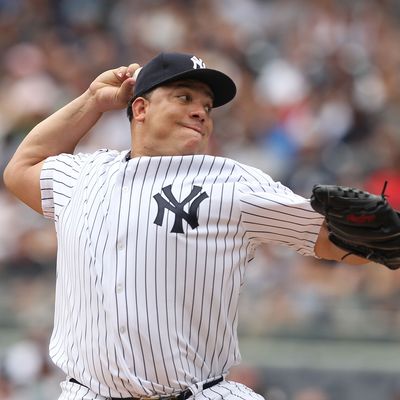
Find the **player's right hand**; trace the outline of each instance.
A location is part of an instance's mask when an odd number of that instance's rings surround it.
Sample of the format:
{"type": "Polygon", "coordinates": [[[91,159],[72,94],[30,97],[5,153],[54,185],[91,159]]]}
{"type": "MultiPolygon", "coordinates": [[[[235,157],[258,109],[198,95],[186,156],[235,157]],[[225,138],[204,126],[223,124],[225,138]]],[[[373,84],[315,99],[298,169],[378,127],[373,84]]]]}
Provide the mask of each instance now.
{"type": "Polygon", "coordinates": [[[122,66],[118,68],[106,71],[99,75],[91,84],[89,88],[89,92],[95,102],[95,104],[99,111],[104,112],[111,110],[125,108],[132,96],[134,86],[135,82],[134,73],[141,65],[134,63],[127,66],[122,66]]]}

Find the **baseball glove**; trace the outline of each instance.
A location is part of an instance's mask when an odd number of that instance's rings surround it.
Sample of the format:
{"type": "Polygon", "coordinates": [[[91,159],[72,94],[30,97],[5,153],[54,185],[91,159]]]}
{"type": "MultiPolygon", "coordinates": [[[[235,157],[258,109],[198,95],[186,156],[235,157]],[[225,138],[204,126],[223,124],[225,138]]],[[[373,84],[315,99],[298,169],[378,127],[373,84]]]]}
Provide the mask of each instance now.
{"type": "Polygon", "coordinates": [[[376,195],[354,188],[331,185],[315,185],[312,191],[311,204],[314,210],[325,216],[330,240],[337,246],[349,252],[343,258],[351,254],[363,257],[374,262],[382,264],[393,270],[400,268],[400,214],[390,206],[384,194],[386,183],[381,195],[376,195]]]}

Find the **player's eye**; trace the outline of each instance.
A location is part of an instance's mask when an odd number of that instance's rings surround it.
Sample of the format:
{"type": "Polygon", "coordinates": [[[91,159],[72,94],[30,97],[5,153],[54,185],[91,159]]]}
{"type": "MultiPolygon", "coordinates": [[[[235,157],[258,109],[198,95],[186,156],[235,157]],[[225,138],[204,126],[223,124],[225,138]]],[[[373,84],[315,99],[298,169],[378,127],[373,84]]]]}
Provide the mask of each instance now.
{"type": "Polygon", "coordinates": [[[206,105],[205,108],[206,113],[209,114],[211,113],[213,107],[210,105],[206,105]]]}
{"type": "Polygon", "coordinates": [[[190,99],[192,99],[190,95],[186,94],[181,94],[177,96],[180,100],[184,102],[188,102],[192,100],[190,99]]]}

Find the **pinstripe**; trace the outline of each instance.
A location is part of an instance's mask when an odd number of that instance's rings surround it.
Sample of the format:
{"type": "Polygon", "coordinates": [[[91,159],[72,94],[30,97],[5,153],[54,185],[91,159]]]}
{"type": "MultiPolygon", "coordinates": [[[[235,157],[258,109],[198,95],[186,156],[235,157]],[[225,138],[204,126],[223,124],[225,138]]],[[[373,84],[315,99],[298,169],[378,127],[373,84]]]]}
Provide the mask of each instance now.
{"type": "MultiPolygon", "coordinates": [[[[156,363],[154,353],[155,353],[152,336],[151,335],[150,319],[152,318],[147,307],[146,308],[147,328],[147,332],[149,339],[149,344],[151,359],[152,364],[155,377],[157,382],[160,381],[158,372],[157,371],[156,363]]],[[[149,291],[150,281],[147,274],[149,267],[148,259],[146,256],[144,265],[145,279],[145,294],[146,304],[148,304],[149,298],[149,291]]],[[[146,250],[146,255],[149,250],[149,233],[148,224],[146,224],[145,242],[144,246],[146,250]]],[[[150,221],[149,215],[150,209],[148,209],[147,216],[147,221],[150,221]]],[[[152,189],[154,186],[154,178],[151,187],[152,189]]],[[[147,170],[146,173],[147,175],[147,170]]]]}
{"type": "Polygon", "coordinates": [[[213,400],[223,399],[234,400],[238,399],[245,400],[265,400],[262,396],[256,393],[242,384],[230,381],[224,381],[219,384],[197,394],[194,397],[195,400],[206,400],[204,399],[213,400]]]}
{"type": "MultiPolygon", "coordinates": [[[[155,336],[150,342],[150,346],[154,373],[158,382],[160,381],[159,376],[157,364],[154,354],[158,351],[155,346],[152,342],[158,342],[159,351],[162,353],[163,349],[160,333],[159,323],[158,326],[158,336],[155,336]]],[[[156,317],[159,318],[158,309],[158,304],[157,283],[156,285],[157,277],[157,268],[154,268],[154,280],[147,285],[147,279],[146,282],[146,298],[148,301],[148,294],[149,290],[148,286],[152,285],[156,297],[155,300],[155,304],[157,312],[156,317]]],[[[149,226],[150,225],[146,224],[146,235],[145,244],[146,252],[150,252],[151,248],[149,245],[149,226]]],[[[162,362],[164,369],[159,373],[164,372],[164,376],[167,378],[168,386],[170,386],[167,373],[167,368],[163,354],[162,356],[162,362]]],[[[150,315],[147,309],[147,330],[150,337],[151,326],[150,328],[150,318],[154,318],[154,315],[150,315]]],[[[156,162],[157,167],[154,176],[155,177],[159,174],[161,159],[156,162]]],[[[156,179],[154,178],[149,189],[152,193],[156,179]]],[[[147,221],[151,220],[150,206],[147,212],[147,221]]],[[[166,386],[163,384],[163,391],[166,391],[166,386]]],[[[148,267],[146,262],[145,271],[147,271],[148,267]]]]}
{"type": "MultiPolygon", "coordinates": [[[[176,342],[177,347],[180,348],[180,342],[182,338],[179,332],[183,332],[183,325],[181,325],[181,329],[178,329],[178,312],[177,289],[174,292],[174,322],[176,342]]],[[[180,254],[178,248],[178,242],[179,241],[175,240],[174,247],[175,251],[174,264],[174,270],[175,284],[174,282],[175,289],[178,285],[178,280],[182,278],[178,275],[178,262],[180,254]]],[[[177,172],[186,175],[179,186],[179,200],[181,201],[184,196],[182,192],[183,192],[185,182],[188,177],[188,172],[184,173],[183,170],[181,173],[182,163],[177,172]]],[[[186,358],[186,354],[180,353],[179,362],[180,360],[181,369],[184,371],[185,369],[183,365],[183,358],[186,358]]],[[[193,162],[193,156],[189,160],[189,165],[187,168],[188,171],[193,162]]],[[[184,380],[188,380],[188,376],[186,372],[184,372],[184,380]]],[[[185,299],[186,292],[184,288],[183,293],[183,299],[185,299]]],[[[184,275],[186,278],[187,269],[186,267],[184,270],[184,275]]],[[[185,314],[182,311],[182,320],[185,314]]],[[[181,304],[184,305],[184,300],[181,304]]],[[[183,156],[182,159],[183,162],[183,156]]],[[[184,264],[187,265],[187,263],[184,264]]]]}
{"type": "MultiPolygon", "coordinates": [[[[230,222],[232,217],[233,204],[232,197],[230,200],[230,211],[228,220],[226,226],[226,231],[223,240],[223,255],[222,276],[220,286],[220,299],[225,299],[224,292],[224,288],[223,284],[225,280],[226,264],[226,255],[227,237],[229,233],[230,222]]],[[[226,324],[224,325],[222,334],[219,335],[218,328],[220,321],[223,303],[220,303],[219,311],[218,314],[216,327],[216,331],[213,337],[221,339],[225,337],[226,329],[226,324]]],[[[220,214],[222,213],[222,209],[224,196],[224,190],[225,186],[222,186],[222,192],[220,206],[220,214]]],[[[215,345],[212,353],[211,360],[211,365],[215,364],[214,363],[214,359],[217,349],[217,345],[215,345]]],[[[220,350],[222,352],[222,345],[220,350]]],[[[217,262],[215,259],[215,263],[217,262]]],[[[230,304],[230,300],[228,304],[230,304]]]]}
{"type": "MultiPolygon", "coordinates": [[[[273,199],[269,198],[265,199],[265,198],[258,197],[258,198],[269,201],[269,202],[277,204],[281,206],[285,209],[290,209],[288,210],[294,211],[298,210],[302,212],[302,214],[307,214],[305,213],[311,214],[311,218],[313,216],[311,211],[300,207],[294,207],[296,206],[291,207],[290,205],[274,201],[273,199]]],[[[259,206],[259,205],[243,200],[242,201],[241,199],[242,203],[247,204],[254,208],[257,208],[262,210],[274,212],[278,212],[272,208],[259,206]]],[[[284,215],[293,216],[298,216],[296,212],[288,213],[290,212],[284,212],[283,210],[279,210],[279,213],[284,215]]],[[[253,214],[259,216],[262,218],[262,215],[257,214],[253,214]]],[[[317,220],[317,218],[314,214],[314,218],[316,218],[317,220]]],[[[244,213],[249,214],[248,212],[244,212],[244,213]]]]}
{"type": "MultiPolygon", "coordinates": [[[[213,165],[213,161],[210,165],[208,171],[204,170],[207,168],[207,162],[205,162],[205,157],[203,157],[201,161],[199,172],[200,171],[202,172],[197,175],[200,177],[204,176],[200,184],[202,187],[205,183],[206,177],[210,175],[213,165]]],[[[196,304],[195,297],[196,289],[199,285],[194,284],[193,299],[191,303],[192,307],[191,308],[190,332],[189,336],[191,340],[191,338],[193,323],[193,317],[195,313],[198,314],[198,309],[196,309],[196,304]]],[[[195,273],[196,273],[194,282],[198,281],[197,280],[197,273],[201,271],[201,267],[199,267],[199,257],[198,250],[199,236],[197,231],[196,236],[196,247],[195,245],[196,253],[196,266],[195,273]]],[[[197,343],[197,348],[193,352],[193,360],[194,370],[195,375],[198,375],[198,364],[196,364],[196,360],[198,349],[199,343],[199,330],[196,335],[197,343]]],[[[204,297],[204,284],[201,290],[201,300],[203,305],[204,297]]],[[[200,324],[202,319],[202,315],[200,313],[199,324],[199,329],[200,331],[200,324]]],[[[200,361],[201,368],[203,365],[205,361],[201,360],[200,361]]],[[[206,244],[207,242],[207,236],[206,238],[206,244]]]]}
{"type": "MultiPolygon", "coordinates": [[[[100,264],[101,265],[100,272],[96,274],[96,282],[99,277],[100,284],[97,286],[99,294],[97,303],[102,305],[102,313],[99,313],[99,318],[101,314],[104,318],[104,326],[109,325],[112,321],[110,317],[106,312],[105,294],[103,288],[105,284],[105,280],[104,269],[107,264],[106,255],[107,246],[110,241],[109,232],[106,219],[109,214],[111,203],[110,199],[106,205],[106,200],[109,193],[113,192],[114,188],[114,183],[105,188],[105,193],[100,203],[100,205],[104,213],[103,218],[106,234],[105,234],[103,246],[101,250],[97,250],[99,242],[101,236],[98,234],[95,249],[95,254],[99,254],[100,264]]],[[[112,396],[112,390],[118,391],[114,376],[111,374],[106,374],[104,370],[109,371],[111,367],[110,355],[112,347],[112,340],[110,340],[110,336],[107,329],[99,331],[104,333],[104,345],[100,347],[100,338],[98,349],[100,355],[101,348],[106,349],[104,356],[106,359],[106,365],[104,366],[100,363],[105,379],[99,382],[99,392],[101,392],[101,382],[104,386],[103,391],[106,390],[107,396],[112,396]],[[111,379],[112,386],[108,383],[111,379]]],[[[117,171],[116,170],[110,173],[109,181],[112,182],[117,171]]],[[[104,190],[104,185],[102,185],[100,190],[104,190]]]]}
{"type": "MultiPolygon", "coordinates": [[[[183,294],[180,310],[178,312],[178,302],[176,298],[177,291],[175,291],[175,326],[177,341],[177,346],[180,347],[181,343],[184,350],[180,354],[181,367],[184,372],[184,379],[189,382],[191,374],[185,371],[185,368],[184,364],[189,365],[188,360],[188,354],[187,352],[188,348],[187,344],[188,342],[185,338],[185,313],[184,309],[186,304],[187,282],[188,273],[190,273],[191,261],[188,262],[188,236],[189,232],[186,232],[186,240],[184,248],[185,261],[184,276],[183,294]],[[181,317],[181,322],[180,329],[178,329],[178,316],[180,311],[181,317]]],[[[184,178],[181,183],[180,188],[180,199],[185,198],[184,189],[187,186],[185,182],[195,180],[199,176],[200,170],[203,164],[204,159],[200,162],[198,167],[193,168],[194,156],[187,159],[187,171],[184,178]]],[[[180,252],[178,248],[178,242],[175,242],[175,270],[177,271],[178,267],[178,261],[180,256],[180,252]]],[[[177,287],[179,275],[176,271],[175,276],[175,284],[177,287]]],[[[196,244],[198,239],[196,236],[196,244]]],[[[187,370],[191,370],[189,366],[187,370]]],[[[195,289],[196,285],[192,287],[195,289]]]]}
{"type": "MultiPolygon", "coordinates": [[[[220,230],[220,218],[222,214],[222,200],[223,198],[221,194],[220,198],[218,216],[219,214],[216,224],[216,234],[214,237],[215,248],[219,247],[218,246],[220,230]]],[[[206,352],[207,352],[210,335],[212,324],[211,318],[216,314],[212,313],[212,309],[213,303],[210,303],[208,313],[208,331],[206,336],[205,345],[206,352]]],[[[216,281],[217,257],[217,253],[215,250],[214,254],[212,286],[212,293],[216,292],[214,289],[216,281]]],[[[223,170],[225,165],[225,160],[222,165],[218,175],[220,175],[223,170]]],[[[216,328],[217,329],[220,316],[220,306],[219,309],[217,321],[216,328]]],[[[225,271],[223,267],[222,272],[221,285],[223,282],[223,278],[225,271]]],[[[217,334],[213,335],[214,342],[218,338],[217,334]]],[[[223,298],[219,296],[214,296],[218,299],[222,300],[223,298]]],[[[223,187],[225,186],[221,185],[221,190],[223,194],[223,187]]],[[[212,363],[213,357],[211,357],[211,363],[210,367],[212,367],[212,363]]],[[[215,351],[215,346],[212,353],[213,355],[215,351]]],[[[210,375],[210,371],[207,377],[211,376],[210,375]]]]}
{"type": "MultiPolygon", "coordinates": [[[[228,316],[232,311],[236,314],[233,308],[231,308],[232,304],[233,296],[236,280],[235,278],[236,276],[231,268],[228,281],[232,282],[229,296],[229,300],[227,306],[227,312],[228,316]]],[[[231,352],[230,349],[231,347],[233,334],[228,335],[229,341],[223,340],[218,357],[219,361],[223,351],[224,345],[227,341],[229,350],[224,353],[230,356],[231,352]]],[[[230,215],[227,225],[229,228],[232,215],[234,198],[234,190],[230,201],[231,206],[230,215]]],[[[236,228],[236,231],[233,236],[232,240],[235,241],[239,231],[239,224],[233,224],[231,228],[236,228]]],[[[230,328],[232,333],[235,331],[234,326],[235,317],[231,318],[228,317],[228,321],[230,318],[233,322],[230,328]]],[[[225,324],[223,333],[222,338],[226,338],[226,332],[228,328],[228,324],[225,324]]],[[[228,356],[223,364],[220,360],[220,365],[223,365],[223,369],[225,369],[228,362],[228,356]]],[[[234,255],[231,251],[230,265],[234,265],[234,255]]],[[[226,246],[225,244],[224,255],[226,255],[226,246]]],[[[229,262],[227,259],[227,265],[229,262]]],[[[239,252],[240,255],[240,249],[239,252]]]]}
{"type": "MultiPolygon", "coordinates": [[[[86,342],[88,336],[87,329],[88,315],[92,313],[88,309],[88,301],[87,296],[84,295],[84,288],[88,288],[87,281],[87,270],[90,269],[93,262],[93,258],[88,249],[90,245],[89,241],[86,237],[84,240],[84,256],[89,258],[89,263],[87,268],[80,269],[79,274],[80,278],[79,279],[80,285],[77,285],[77,289],[79,293],[80,302],[77,311],[78,316],[75,316],[75,332],[80,332],[78,347],[76,346],[76,357],[75,365],[82,366],[81,370],[76,374],[79,376],[83,376],[88,375],[91,383],[93,373],[90,371],[88,355],[87,356],[88,347],[85,342],[86,342]],[[84,324],[80,324],[80,318],[77,317],[82,315],[84,324]],[[82,362],[78,361],[82,358],[82,362]],[[89,372],[85,372],[88,368],[89,372]]],[[[84,187],[85,199],[82,203],[87,206],[84,209],[84,213],[83,217],[84,221],[88,221],[89,215],[95,204],[93,203],[88,204],[93,192],[94,186],[92,182],[87,179],[91,173],[87,172],[86,177],[87,185],[84,187]]],[[[84,232],[90,230],[89,224],[86,222],[78,238],[82,238],[84,232]]],[[[93,165],[93,161],[90,162],[91,166],[93,165]]],[[[90,294],[92,291],[89,285],[90,291],[89,289],[90,294]]]]}
{"type": "MultiPolygon", "coordinates": [[[[196,268],[194,268],[193,275],[194,277],[193,284],[190,284],[189,279],[190,275],[189,268],[185,268],[184,275],[184,281],[185,283],[184,288],[183,299],[181,307],[181,332],[184,332],[185,330],[185,316],[184,308],[187,303],[187,295],[189,284],[194,296],[195,290],[196,268]]],[[[190,342],[190,338],[184,345],[184,351],[181,357],[184,356],[186,362],[186,366],[188,373],[185,372],[185,378],[189,380],[190,375],[194,373],[191,363],[189,361],[189,354],[188,352],[189,348],[188,343],[190,342]]],[[[189,232],[186,232],[186,242],[184,254],[185,256],[185,265],[190,265],[191,263],[189,256],[190,249],[188,245],[188,236],[189,232]]],[[[193,174],[193,182],[199,177],[200,171],[203,165],[204,157],[200,162],[197,171],[194,167],[192,174],[193,174]]],[[[192,324],[191,323],[193,316],[193,308],[188,316],[186,318],[190,318],[187,325],[191,328],[192,324]]],[[[194,159],[193,156],[190,161],[189,170],[191,170],[194,159]]],[[[193,263],[195,267],[197,260],[193,263]]],[[[189,330],[189,337],[191,336],[191,332],[189,330]]],[[[196,233],[196,243],[198,238],[196,233]]],[[[185,179],[182,183],[182,187],[185,181],[185,179]]],[[[196,259],[197,259],[197,251],[196,252],[196,259]]],[[[189,177],[187,175],[186,179],[189,177]]]]}
{"type": "MultiPolygon", "coordinates": [[[[157,284],[158,279],[158,270],[159,269],[155,268],[154,284],[155,302],[156,313],[157,323],[157,328],[158,336],[160,351],[162,362],[163,370],[165,377],[166,381],[166,385],[163,385],[165,391],[165,386],[172,386],[168,376],[166,360],[164,353],[164,347],[162,343],[161,335],[160,312],[159,300],[157,284]]],[[[165,181],[168,175],[171,166],[172,158],[170,158],[168,163],[164,177],[161,186],[164,187],[165,185],[165,181]]],[[[154,248],[155,256],[154,254],[155,259],[157,258],[158,240],[159,229],[156,229],[155,236],[155,244],[154,248]]],[[[150,215],[147,216],[150,218],[150,215]]],[[[160,164],[161,166],[161,159],[160,164]]]]}
{"type": "MultiPolygon", "coordinates": [[[[289,217],[302,218],[302,223],[294,221],[294,218],[287,218],[286,221],[282,218],[275,218],[270,215],[266,216],[253,213],[247,211],[242,214],[253,217],[260,222],[255,222],[248,220],[243,220],[243,223],[247,223],[255,225],[262,225],[266,226],[271,225],[262,220],[270,221],[269,220],[273,221],[284,222],[290,222],[291,225],[296,225],[300,227],[309,225],[314,226],[320,226],[318,223],[318,218],[315,218],[316,223],[309,222],[314,218],[299,217],[294,214],[285,214],[289,216],[289,217]]],[[[278,213],[278,217],[286,213],[270,210],[272,214],[273,213],[278,213]]]]}
{"type": "MultiPolygon", "coordinates": [[[[89,292],[89,297],[87,313],[90,315],[90,329],[86,329],[89,323],[89,318],[86,319],[86,323],[85,336],[86,340],[90,343],[90,346],[86,346],[87,352],[87,361],[88,367],[91,372],[90,375],[90,380],[92,384],[92,376],[94,376],[96,382],[100,380],[97,369],[101,366],[96,365],[94,354],[94,349],[96,341],[95,338],[98,334],[98,330],[94,328],[94,317],[99,314],[98,303],[96,302],[96,298],[93,288],[89,292]]],[[[94,269],[94,261],[92,257],[89,266],[89,281],[87,285],[89,288],[92,283],[90,279],[90,274],[93,274],[92,270],[94,269]]],[[[94,223],[92,229],[97,225],[97,220],[99,212],[99,202],[96,206],[96,211],[94,217],[94,223]]],[[[97,276],[96,275],[92,286],[95,287],[96,283],[97,276]]]]}
{"type": "MultiPolygon", "coordinates": [[[[118,271],[120,267],[119,265],[118,246],[115,246],[115,258],[116,262],[115,275],[116,275],[115,282],[115,302],[117,306],[115,307],[116,312],[116,316],[117,324],[119,325],[121,324],[120,319],[120,310],[117,289],[117,277],[118,271]]],[[[125,176],[127,168],[127,163],[123,168],[122,184],[119,191],[118,217],[116,231],[117,233],[116,238],[118,242],[119,238],[119,233],[121,218],[120,219],[122,209],[122,205],[123,187],[125,179],[125,176]]],[[[116,364],[117,372],[117,376],[120,377],[120,368],[117,362],[116,364]]],[[[128,393],[129,391],[125,384],[124,380],[121,380],[121,383],[128,393]]],[[[122,347],[122,355],[125,356],[125,349],[126,348],[122,347]]],[[[120,330],[118,332],[120,340],[122,341],[120,330]]]]}
{"type": "MultiPolygon", "coordinates": [[[[195,239],[196,243],[196,246],[194,246],[194,259],[193,266],[194,264],[193,279],[193,293],[191,302],[188,303],[191,304],[190,317],[189,328],[188,341],[185,348],[185,354],[187,355],[186,359],[188,364],[188,368],[189,374],[196,375],[196,367],[194,363],[193,364],[189,362],[189,353],[188,355],[189,344],[192,340],[192,328],[194,327],[193,323],[195,303],[196,290],[197,286],[196,284],[198,270],[197,266],[198,262],[198,239],[199,233],[197,230],[195,239]]],[[[198,171],[194,176],[194,182],[199,177],[205,161],[204,155],[199,163],[198,171]]],[[[204,184],[204,181],[201,183],[204,184]]],[[[186,250],[187,252],[187,245],[186,250]]],[[[181,305],[184,306],[184,304],[181,305]]],[[[195,358],[195,352],[194,355],[195,358]]]]}
{"type": "MultiPolygon", "coordinates": [[[[68,325],[66,321],[69,316],[75,319],[74,325],[76,328],[77,319],[76,317],[78,313],[77,309],[81,306],[81,302],[72,302],[72,307],[69,309],[70,315],[65,315],[64,325],[69,327],[64,336],[59,336],[62,338],[62,342],[69,346],[66,350],[67,353],[63,360],[63,365],[66,369],[68,361],[75,358],[75,359],[72,365],[72,375],[78,375],[77,368],[79,364],[76,364],[77,356],[74,355],[74,343],[71,339],[72,335],[73,324],[72,323],[68,325]]],[[[68,211],[68,215],[70,219],[70,224],[65,224],[69,229],[65,233],[65,237],[73,237],[78,243],[67,243],[73,248],[76,246],[79,250],[81,247],[82,236],[84,231],[84,226],[82,225],[77,237],[72,236],[71,233],[77,226],[77,222],[75,217],[68,208],[62,209],[68,211]]],[[[66,279],[69,283],[69,293],[64,302],[68,302],[68,299],[75,298],[80,299],[78,296],[77,290],[79,280],[78,275],[78,271],[73,267],[69,275],[66,270],[62,270],[64,275],[65,273],[66,279]]],[[[66,252],[66,260],[68,264],[75,265],[79,265],[80,259],[84,256],[83,252],[74,252],[70,253],[68,250],[69,245],[64,251],[66,252]]],[[[60,349],[64,345],[60,342],[60,349]]]]}
{"type": "Polygon", "coordinates": [[[47,171],[52,172],[58,172],[56,173],[61,174],[65,176],[66,177],[71,178],[71,175],[67,173],[60,169],[52,168],[46,168],[47,171]]]}
{"type": "MultiPolygon", "coordinates": [[[[125,311],[126,315],[130,315],[129,308],[129,303],[127,295],[128,289],[128,281],[126,278],[125,283],[125,289],[124,287],[125,295],[125,311]]],[[[129,193],[130,197],[130,202],[131,204],[133,193],[133,184],[137,171],[136,167],[133,177],[132,181],[130,183],[130,189],[129,193]]],[[[129,328],[127,332],[129,342],[130,344],[130,348],[133,349],[132,334],[129,328]]],[[[131,356],[133,361],[133,365],[134,373],[137,371],[135,354],[131,353],[131,356]]],[[[127,275],[128,263],[128,255],[126,251],[125,258],[125,275],[127,275]]],[[[128,217],[126,223],[128,226],[130,219],[131,207],[129,207],[128,213],[128,217]]],[[[127,234],[125,244],[127,246],[130,239],[129,234],[129,229],[127,234]]],[[[123,186],[125,183],[125,179],[126,169],[125,169],[123,181],[123,186]]],[[[140,386],[144,389],[143,385],[140,386]]],[[[133,239],[134,241],[134,236],[133,239]]]]}
{"type": "MultiPolygon", "coordinates": [[[[95,343],[97,343],[97,348],[96,354],[99,354],[99,330],[94,328],[94,324],[95,316],[99,322],[100,312],[98,298],[92,294],[92,291],[90,291],[89,296],[89,303],[93,304],[93,308],[96,304],[96,311],[90,312],[90,321],[91,327],[89,331],[90,335],[91,350],[90,357],[88,354],[88,360],[91,359],[92,368],[94,372],[93,373],[97,381],[104,380],[105,379],[101,364],[96,363],[95,358],[95,343]],[[102,375],[101,378],[97,370],[99,368],[102,375]],[[96,338],[97,335],[97,340],[95,340],[96,338]]],[[[101,218],[100,231],[105,219],[99,215],[101,204],[100,200],[97,204],[95,213],[93,226],[91,227],[90,234],[92,237],[94,229],[97,225],[98,218],[101,218]]],[[[96,287],[98,278],[95,274],[94,283],[94,287],[96,287]]],[[[97,189],[96,199],[100,192],[101,187],[97,189]]],[[[98,245],[98,240],[97,240],[94,253],[95,253],[98,245]]],[[[88,268],[92,270],[94,267],[93,263],[88,268]]],[[[99,238],[97,235],[97,239],[99,238]]]]}
{"type": "MultiPolygon", "coordinates": [[[[260,171],[228,159],[208,156],[142,157],[126,161],[123,153],[100,151],[90,155],[61,155],[47,159],[41,173],[42,204],[45,215],[55,220],[59,240],[55,322],[50,345],[51,358],[66,373],[91,388],[90,393],[78,393],[88,398],[123,397],[170,393],[193,384],[228,372],[231,366],[240,360],[237,333],[239,293],[244,282],[245,269],[256,247],[263,242],[283,243],[302,254],[313,255],[313,248],[322,219],[311,210],[308,201],[295,194],[260,171]]],[[[196,395],[203,398],[236,397],[245,399],[258,397],[240,386],[224,383],[196,395]]],[[[70,399],[76,388],[65,389],[70,399]]]]}
{"type": "MultiPolygon", "coordinates": [[[[205,250],[204,265],[203,271],[204,269],[203,277],[201,294],[200,311],[200,316],[198,325],[197,338],[197,346],[194,354],[197,358],[199,354],[200,341],[199,339],[200,337],[200,333],[202,325],[203,317],[204,305],[204,301],[205,287],[207,272],[208,268],[206,268],[206,259],[207,261],[209,247],[207,245],[205,250]]],[[[209,231],[208,224],[210,220],[210,216],[211,202],[208,209],[208,214],[206,226],[206,233],[205,242],[208,243],[209,231]]],[[[205,364],[203,361],[201,364],[200,375],[201,375],[203,368],[205,364]]],[[[212,163],[210,167],[210,172],[206,175],[210,175],[214,163],[212,163]]],[[[195,357],[194,362],[197,359],[195,357]]],[[[199,312],[199,309],[196,310],[199,312]]],[[[204,186],[204,180],[203,183],[204,186]]]]}
{"type": "MultiPolygon", "coordinates": [[[[135,268],[135,288],[136,288],[135,292],[136,322],[136,329],[138,333],[138,337],[141,350],[141,356],[144,373],[145,376],[147,376],[146,354],[143,350],[143,346],[142,335],[140,331],[139,314],[139,306],[142,306],[146,308],[146,313],[145,311],[147,321],[146,325],[148,326],[149,319],[149,315],[146,303],[144,304],[138,302],[137,296],[139,283],[137,278],[138,278],[137,268],[135,268]]],[[[134,265],[137,265],[138,261],[138,257],[140,252],[138,248],[138,238],[139,234],[140,224],[136,224],[136,240],[135,261],[134,265]]],[[[147,270],[148,269],[144,268],[144,276],[145,280],[143,284],[144,290],[145,290],[144,297],[147,298],[147,270]]],[[[141,210],[142,204],[141,200],[142,198],[144,185],[140,187],[139,201],[139,208],[137,211],[140,216],[141,210]]],[[[146,165],[144,177],[144,180],[146,180],[148,170],[150,162],[146,165]]],[[[150,384],[154,392],[155,391],[153,383],[150,384]]],[[[148,336],[150,341],[151,341],[150,333],[148,336]]],[[[152,354],[153,360],[154,358],[154,354],[152,354]]],[[[151,343],[150,346],[151,349],[151,343]]]]}
{"type": "MultiPolygon", "coordinates": [[[[168,284],[170,273],[170,269],[166,263],[166,273],[164,289],[165,299],[165,311],[167,328],[167,332],[168,346],[170,353],[170,358],[172,362],[169,369],[168,374],[168,381],[176,380],[178,385],[179,389],[182,389],[182,385],[178,378],[178,374],[177,369],[176,362],[175,358],[173,354],[173,347],[171,337],[170,326],[175,324],[170,324],[171,313],[168,308],[168,297],[169,295],[168,284]],[[172,377],[171,375],[175,375],[172,377]]],[[[179,161],[177,167],[177,169],[172,180],[173,182],[177,177],[178,173],[183,161],[183,157],[179,157],[179,161]]],[[[165,242],[168,243],[168,236],[170,228],[167,221],[166,225],[167,229],[165,231],[165,242]]],[[[165,260],[168,260],[168,254],[169,246],[165,246],[164,252],[165,256],[165,260]]],[[[176,319],[176,315],[174,313],[171,317],[176,319]]],[[[171,243],[173,240],[171,238],[171,243]]],[[[174,308],[174,309],[176,313],[176,309],[174,308]]],[[[176,293],[172,293],[173,295],[176,293]]],[[[171,246],[172,247],[173,242],[171,246]]]]}
{"type": "MultiPolygon", "coordinates": [[[[211,320],[212,312],[211,312],[213,304],[214,303],[210,302],[208,313],[208,329],[204,346],[205,346],[205,352],[207,352],[207,347],[210,334],[211,324],[211,320]]],[[[214,293],[215,280],[216,268],[216,263],[215,254],[214,258],[213,269],[212,288],[211,292],[214,293]]],[[[216,229],[217,233],[215,237],[216,241],[219,233],[219,224],[221,212],[221,208],[219,211],[219,217],[216,223],[216,229]]],[[[209,231],[208,229],[210,218],[211,202],[208,215],[207,228],[207,244],[208,242],[209,231]]],[[[226,162],[224,161],[219,172],[216,175],[216,177],[220,176],[226,162]]],[[[200,321],[202,321],[204,307],[202,306],[201,316],[200,321]]],[[[204,275],[203,286],[203,293],[205,286],[205,282],[206,275],[204,275]]],[[[202,363],[201,374],[203,374],[203,368],[206,363],[202,363]]],[[[212,185],[210,197],[214,188],[212,185]]],[[[209,371],[208,376],[209,376],[211,371],[209,371]]],[[[209,248],[207,245],[207,250],[209,248]]],[[[204,296],[202,300],[204,300],[204,296]]]]}
{"type": "MultiPolygon", "coordinates": [[[[100,381],[98,386],[100,391],[100,382],[103,382],[106,386],[110,387],[109,382],[111,378],[113,388],[117,389],[113,376],[105,373],[105,368],[108,372],[110,369],[110,359],[108,355],[109,349],[107,346],[108,342],[108,334],[107,330],[104,330],[104,346],[107,350],[107,357],[106,355],[107,362],[105,367],[102,362],[100,364],[104,380],[100,381]]],[[[100,321],[100,316],[103,316],[104,326],[106,326],[107,316],[106,312],[104,310],[104,305],[105,301],[104,297],[104,293],[102,293],[101,298],[98,304],[102,304],[103,306],[102,313],[99,312],[98,317],[98,324],[100,321]]],[[[103,266],[105,263],[105,254],[106,246],[104,245],[101,257],[102,262],[103,266]]],[[[100,278],[101,285],[104,281],[104,271],[102,268],[100,278]]],[[[98,349],[100,355],[100,337],[99,335],[98,349]]],[[[111,397],[111,391],[109,388],[107,395],[111,397]]],[[[106,243],[108,240],[108,232],[105,241],[106,243]]]]}

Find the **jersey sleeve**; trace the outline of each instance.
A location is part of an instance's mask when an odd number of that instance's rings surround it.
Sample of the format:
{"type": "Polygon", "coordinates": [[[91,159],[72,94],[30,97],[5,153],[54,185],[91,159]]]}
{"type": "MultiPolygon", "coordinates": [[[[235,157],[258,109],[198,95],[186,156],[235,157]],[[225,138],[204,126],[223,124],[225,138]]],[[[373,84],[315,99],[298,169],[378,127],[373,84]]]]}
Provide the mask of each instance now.
{"type": "Polygon", "coordinates": [[[240,203],[242,222],[248,238],[254,247],[261,243],[269,243],[282,244],[290,247],[299,253],[303,255],[315,256],[314,247],[316,241],[323,221],[323,216],[317,213],[311,208],[309,200],[292,192],[291,190],[277,182],[272,181],[268,182],[242,185],[240,199],[240,203]]]}
{"type": "Polygon", "coordinates": [[[43,214],[46,218],[52,219],[57,221],[62,210],[69,201],[72,195],[80,174],[82,167],[90,154],[79,154],[75,155],[67,154],[61,154],[59,155],[50,157],[45,160],[41,172],[40,178],[41,198],[43,214]]]}

